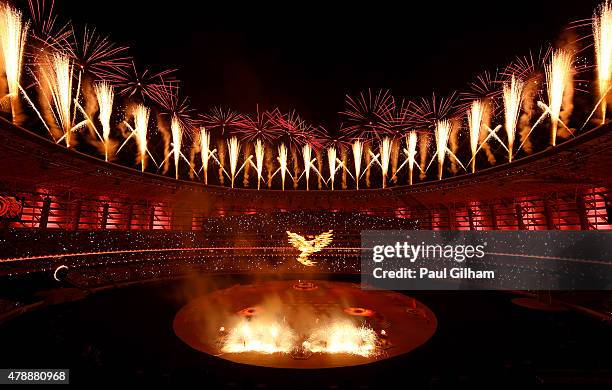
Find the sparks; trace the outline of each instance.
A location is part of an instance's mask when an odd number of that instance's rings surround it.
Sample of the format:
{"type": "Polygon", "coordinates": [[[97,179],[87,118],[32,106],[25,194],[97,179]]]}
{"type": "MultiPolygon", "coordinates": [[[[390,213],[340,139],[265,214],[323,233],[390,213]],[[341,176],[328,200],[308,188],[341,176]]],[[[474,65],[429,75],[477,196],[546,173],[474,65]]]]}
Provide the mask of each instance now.
{"type": "Polygon", "coordinates": [[[337,169],[336,168],[337,152],[335,148],[331,147],[327,149],[327,153],[329,169],[329,173],[330,175],[329,180],[331,183],[331,189],[333,192],[334,188],[335,174],[337,169]]]}
{"type": "Polygon", "coordinates": [[[210,133],[203,127],[201,127],[200,132],[200,149],[204,179],[205,185],[208,185],[208,169],[210,154],[211,154],[210,147],[210,133]]]}
{"type": "Polygon", "coordinates": [[[605,124],[607,102],[606,97],[610,89],[612,74],[612,4],[609,0],[600,5],[593,18],[593,23],[592,23],[595,48],[597,71],[598,90],[601,101],[602,124],[605,124]]]}
{"type": "Polygon", "coordinates": [[[262,173],[263,175],[263,167],[265,155],[265,147],[263,142],[261,139],[257,139],[255,146],[256,168],[257,173],[258,177],[258,183],[257,188],[260,189],[260,185],[263,178],[262,173]]]}
{"type": "Polygon", "coordinates": [[[443,167],[448,148],[447,145],[450,134],[451,128],[451,124],[449,120],[440,120],[437,124],[435,129],[436,151],[436,156],[438,163],[438,179],[441,180],[443,173],[443,167]]]}
{"type": "Polygon", "coordinates": [[[363,152],[363,143],[359,140],[355,140],[352,147],[354,166],[355,175],[356,189],[359,189],[359,180],[361,171],[361,167],[363,152]]]}
{"type": "Polygon", "coordinates": [[[546,67],[546,76],[549,108],[552,126],[551,129],[551,142],[552,146],[556,145],[557,130],[560,118],[559,116],[562,107],[564,94],[567,86],[571,79],[573,57],[569,51],[562,49],[553,52],[550,62],[546,67]]]}
{"type": "Polygon", "coordinates": [[[105,161],[108,161],[109,152],[110,134],[111,127],[110,122],[112,111],[114,96],[113,89],[111,85],[105,82],[100,82],[95,84],[94,88],[99,108],[99,119],[102,126],[102,133],[105,152],[105,161]]]}
{"type": "Polygon", "coordinates": [[[8,98],[10,102],[12,113],[12,118],[15,123],[16,119],[15,103],[19,98],[19,90],[23,61],[23,56],[29,28],[29,23],[23,23],[21,12],[15,10],[7,5],[0,5],[0,40],[4,69],[8,86],[8,98]]]}
{"type": "Polygon", "coordinates": [[[233,136],[227,141],[229,153],[230,166],[231,180],[231,186],[233,189],[234,185],[235,177],[237,173],[237,167],[240,150],[240,143],[237,138],[237,137],[233,136]]]}
{"type": "Polygon", "coordinates": [[[472,172],[475,172],[476,164],[476,158],[475,158],[478,148],[478,141],[479,143],[483,114],[483,106],[480,100],[473,100],[470,111],[468,111],[468,120],[470,144],[470,148],[472,153],[472,157],[471,166],[472,172]]]}
{"type": "Polygon", "coordinates": [[[173,116],[171,120],[171,124],[172,142],[175,170],[175,177],[178,181],[179,175],[179,162],[181,155],[182,134],[183,132],[180,122],[177,116],[173,116]]]}
{"type": "MultiPolygon", "coordinates": [[[[505,128],[507,136],[507,143],[508,157],[509,161],[512,161],[513,155],[513,148],[516,132],[516,126],[522,102],[522,94],[524,83],[513,75],[512,75],[510,83],[504,83],[503,88],[503,97],[505,113],[505,128]]],[[[473,159],[472,164],[474,164],[475,159],[473,159]]]]}

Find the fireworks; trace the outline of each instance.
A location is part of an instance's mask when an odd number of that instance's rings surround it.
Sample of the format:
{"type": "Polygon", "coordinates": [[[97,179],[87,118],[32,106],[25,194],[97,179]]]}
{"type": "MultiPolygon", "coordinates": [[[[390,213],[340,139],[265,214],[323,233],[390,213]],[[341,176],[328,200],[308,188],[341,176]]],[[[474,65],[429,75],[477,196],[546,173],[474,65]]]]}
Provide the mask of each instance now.
{"type": "Polygon", "coordinates": [[[552,126],[551,127],[551,143],[554,147],[556,144],[557,131],[560,118],[560,114],[563,102],[564,93],[571,80],[573,56],[570,52],[564,49],[560,49],[553,52],[550,62],[546,67],[546,76],[549,107],[552,126]]]}
{"type": "MultiPolygon", "coordinates": [[[[516,126],[522,101],[522,93],[524,85],[522,81],[516,79],[513,74],[509,83],[504,83],[503,88],[503,97],[505,113],[505,128],[507,136],[507,142],[508,158],[511,162],[514,155],[512,154],[516,131],[516,126]]],[[[474,165],[475,157],[472,162],[473,167],[474,165]]]]}
{"type": "Polygon", "coordinates": [[[378,338],[374,330],[365,326],[356,326],[351,322],[346,320],[344,321],[337,321],[314,330],[304,345],[309,350],[313,352],[336,353],[347,353],[366,357],[371,356],[377,352],[377,342],[378,338]]]}
{"type": "Polygon", "coordinates": [[[593,17],[593,33],[595,49],[597,69],[598,90],[601,101],[602,124],[605,124],[607,102],[606,97],[610,90],[612,74],[612,3],[608,0],[601,5],[593,17]]]}
{"type": "Polygon", "coordinates": [[[167,82],[174,80],[173,74],[175,70],[171,69],[155,72],[147,68],[141,69],[137,68],[136,64],[132,61],[131,67],[112,67],[113,72],[104,73],[104,79],[112,83],[116,88],[119,94],[129,97],[139,97],[143,102],[147,99],[154,101],[155,97],[159,96],[160,90],[165,88],[167,82]]]}
{"type": "Polygon", "coordinates": [[[395,100],[389,90],[379,90],[375,92],[368,88],[367,92],[362,92],[354,97],[346,94],[345,101],[345,110],[340,113],[342,120],[342,132],[348,137],[354,139],[366,139],[377,138],[385,134],[391,135],[394,120],[395,100]]]}
{"type": "Polygon", "coordinates": [[[211,154],[210,147],[210,134],[203,126],[200,130],[200,149],[204,179],[205,185],[208,185],[208,169],[210,154],[211,154]]]}
{"type": "Polygon", "coordinates": [[[304,172],[306,180],[306,189],[309,190],[309,182],[310,172],[311,168],[314,168],[313,162],[315,161],[312,157],[312,148],[309,143],[303,146],[302,153],[304,165],[304,172]]]}
{"type": "Polygon", "coordinates": [[[144,172],[146,165],[146,157],[148,153],[147,144],[148,123],[149,121],[150,110],[143,105],[137,105],[133,111],[134,121],[134,127],[131,129],[132,133],[124,143],[125,144],[130,137],[135,136],[136,141],[139,153],[139,159],[141,166],[141,171],[144,172]]]}
{"type": "Polygon", "coordinates": [[[447,145],[450,134],[451,128],[451,124],[449,120],[439,120],[435,128],[436,153],[435,156],[438,162],[438,179],[441,180],[443,173],[443,167],[445,159],[448,149],[447,145]]]}
{"type": "Polygon", "coordinates": [[[33,27],[32,36],[37,42],[42,43],[44,49],[49,48],[56,50],[61,50],[72,34],[72,30],[69,23],[61,25],[57,24],[57,17],[54,13],[54,0],[50,0],[50,5],[44,0],[28,0],[29,9],[33,27]]]}
{"type": "Polygon", "coordinates": [[[286,146],[282,143],[281,143],[278,149],[278,156],[277,158],[279,162],[280,166],[279,170],[280,170],[282,185],[282,189],[284,192],[285,186],[286,174],[288,171],[287,167],[288,155],[286,146]]]}
{"type": "Polygon", "coordinates": [[[391,153],[392,145],[392,141],[386,136],[382,141],[380,145],[380,164],[382,171],[382,187],[386,189],[386,185],[391,153]]]}
{"type": "Polygon", "coordinates": [[[331,189],[333,192],[334,188],[334,185],[336,169],[336,162],[337,158],[336,156],[337,152],[335,148],[331,147],[327,149],[327,154],[329,169],[329,173],[330,175],[329,180],[331,183],[331,189]]]}
{"type": "MultiPolygon", "coordinates": [[[[258,139],[262,140],[264,142],[271,143],[275,141],[282,133],[281,129],[279,128],[271,118],[273,118],[274,114],[269,112],[265,112],[261,113],[259,110],[259,106],[258,106],[254,117],[245,115],[243,119],[237,123],[237,129],[235,132],[243,142],[253,142],[258,139]]],[[[272,112],[278,112],[276,110],[272,112]]]]}
{"type": "Polygon", "coordinates": [[[294,346],[297,339],[297,336],[290,327],[282,323],[256,319],[242,319],[238,325],[230,330],[221,347],[221,351],[225,353],[257,352],[262,353],[290,353],[294,346]]]}
{"type": "Polygon", "coordinates": [[[244,125],[244,116],[228,108],[218,107],[213,107],[208,113],[202,116],[202,123],[211,131],[215,131],[220,135],[225,135],[244,125]]]}
{"type": "Polygon", "coordinates": [[[175,169],[175,177],[178,181],[179,173],[179,160],[181,156],[182,132],[182,128],[180,123],[177,117],[173,116],[171,120],[171,127],[173,152],[175,169]]]}
{"type": "Polygon", "coordinates": [[[359,189],[359,182],[361,171],[361,167],[363,151],[363,143],[359,140],[355,140],[352,146],[353,157],[355,174],[354,178],[356,183],[356,189],[359,189]]]}
{"type": "Polygon", "coordinates": [[[240,143],[237,138],[237,137],[233,136],[227,141],[229,153],[230,166],[231,180],[231,186],[233,189],[236,174],[237,170],[238,159],[240,151],[240,143]]]}
{"type": "Polygon", "coordinates": [[[108,161],[110,134],[111,127],[110,122],[112,111],[114,96],[113,88],[107,82],[100,82],[95,85],[94,88],[99,108],[99,119],[102,126],[102,134],[105,152],[105,161],[108,161]]]}
{"type": "Polygon", "coordinates": [[[407,143],[408,148],[405,151],[407,156],[407,160],[409,165],[409,184],[412,185],[413,183],[413,170],[416,163],[416,158],[415,160],[416,155],[417,141],[418,139],[416,131],[411,131],[408,136],[407,143]]]}
{"type": "Polygon", "coordinates": [[[292,111],[284,115],[280,114],[277,110],[271,117],[275,126],[280,130],[279,139],[291,149],[302,148],[305,144],[309,143],[314,147],[322,147],[321,140],[323,135],[319,129],[310,125],[294,111],[292,111]]]}
{"type": "Polygon", "coordinates": [[[482,104],[480,100],[476,100],[472,102],[470,111],[468,111],[468,121],[470,140],[470,148],[472,153],[472,157],[471,164],[472,172],[476,172],[475,171],[476,158],[475,158],[478,148],[478,142],[480,138],[480,132],[482,123],[483,109],[482,104]]]}
{"type": "Polygon", "coordinates": [[[0,5],[0,43],[2,51],[2,57],[8,88],[9,96],[12,112],[13,121],[16,120],[15,104],[19,96],[19,90],[23,61],[23,56],[29,27],[29,23],[23,23],[21,12],[15,10],[7,5],[0,5]]]}
{"type": "Polygon", "coordinates": [[[263,171],[263,166],[265,155],[265,148],[264,144],[261,139],[257,139],[255,145],[256,169],[258,177],[258,181],[257,188],[260,189],[260,184],[263,179],[262,175],[263,171]]]}

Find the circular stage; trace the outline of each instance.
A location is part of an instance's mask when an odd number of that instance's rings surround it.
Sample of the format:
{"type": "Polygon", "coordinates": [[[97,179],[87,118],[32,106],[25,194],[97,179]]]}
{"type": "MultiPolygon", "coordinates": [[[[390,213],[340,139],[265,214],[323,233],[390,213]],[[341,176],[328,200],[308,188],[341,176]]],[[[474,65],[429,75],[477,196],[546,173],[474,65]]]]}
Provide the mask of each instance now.
{"type": "Polygon", "coordinates": [[[366,364],[406,353],[426,343],[435,333],[437,325],[436,317],[430,309],[413,298],[392,291],[363,291],[358,284],[326,281],[268,281],[217,290],[193,300],[180,309],[175,317],[173,327],[177,336],[192,348],[233,362],[266,367],[316,369],[366,364]]]}

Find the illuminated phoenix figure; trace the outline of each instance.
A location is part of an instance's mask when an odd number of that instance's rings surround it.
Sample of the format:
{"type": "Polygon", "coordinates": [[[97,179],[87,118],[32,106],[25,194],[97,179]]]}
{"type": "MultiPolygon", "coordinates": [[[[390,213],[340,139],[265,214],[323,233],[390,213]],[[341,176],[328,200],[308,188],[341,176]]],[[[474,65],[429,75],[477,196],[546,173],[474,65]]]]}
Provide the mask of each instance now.
{"type": "Polygon", "coordinates": [[[310,255],[320,251],[331,243],[333,238],[333,229],[320,234],[309,240],[299,234],[288,231],[287,232],[289,239],[289,243],[301,252],[297,259],[302,264],[306,266],[313,266],[317,263],[312,261],[309,258],[310,255]]]}

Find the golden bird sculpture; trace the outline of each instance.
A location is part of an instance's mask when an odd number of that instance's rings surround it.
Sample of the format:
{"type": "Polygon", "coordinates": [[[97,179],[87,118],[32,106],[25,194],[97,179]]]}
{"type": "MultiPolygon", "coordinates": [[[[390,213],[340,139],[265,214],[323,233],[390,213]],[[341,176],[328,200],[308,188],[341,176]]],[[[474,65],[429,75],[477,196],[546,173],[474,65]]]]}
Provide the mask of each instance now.
{"type": "Polygon", "coordinates": [[[300,251],[300,255],[298,256],[297,261],[306,266],[313,266],[317,263],[309,259],[310,255],[320,251],[331,243],[333,239],[333,229],[318,235],[311,239],[308,239],[296,233],[286,231],[291,245],[300,251]]]}

